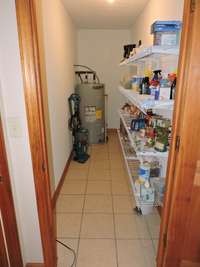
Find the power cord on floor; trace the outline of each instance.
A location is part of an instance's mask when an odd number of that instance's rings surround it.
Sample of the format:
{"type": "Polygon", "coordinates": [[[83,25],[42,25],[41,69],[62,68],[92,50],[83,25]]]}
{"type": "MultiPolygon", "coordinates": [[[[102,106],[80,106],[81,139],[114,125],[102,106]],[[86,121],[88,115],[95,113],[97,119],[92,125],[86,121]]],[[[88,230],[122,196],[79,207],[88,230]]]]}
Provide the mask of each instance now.
{"type": "Polygon", "coordinates": [[[58,240],[56,240],[59,244],[63,246],[67,249],[72,252],[74,257],[72,265],[70,265],[70,267],[74,267],[76,262],[76,254],[75,250],[65,244],[58,240]]]}

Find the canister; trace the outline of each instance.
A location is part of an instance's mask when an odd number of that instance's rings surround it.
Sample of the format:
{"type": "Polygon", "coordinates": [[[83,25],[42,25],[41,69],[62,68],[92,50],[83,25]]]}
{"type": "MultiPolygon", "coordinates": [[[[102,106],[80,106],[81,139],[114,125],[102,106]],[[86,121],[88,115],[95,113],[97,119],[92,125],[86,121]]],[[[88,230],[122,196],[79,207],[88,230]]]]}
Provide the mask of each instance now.
{"type": "Polygon", "coordinates": [[[149,181],[150,175],[150,167],[149,163],[143,163],[145,164],[141,164],[139,168],[139,178],[142,182],[146,183],[144,182],[149,181]]]}

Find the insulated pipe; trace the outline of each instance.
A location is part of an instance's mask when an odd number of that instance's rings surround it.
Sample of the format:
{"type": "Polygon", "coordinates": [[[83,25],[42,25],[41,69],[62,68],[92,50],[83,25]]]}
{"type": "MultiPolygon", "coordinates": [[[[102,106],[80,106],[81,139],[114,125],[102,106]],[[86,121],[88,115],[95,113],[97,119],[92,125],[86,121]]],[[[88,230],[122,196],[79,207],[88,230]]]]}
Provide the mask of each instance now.
{"type": "Polygon", "coordinates": [[[78,65],[80,64],[76,65],[75,63],[74,67],[80,67],[85,68],[93,72],[95,75],[98,81],[99,84],[100,82],[100,80],[97,74],[95,73],[97,72],[87,66],[83,65],[78,65]]]}

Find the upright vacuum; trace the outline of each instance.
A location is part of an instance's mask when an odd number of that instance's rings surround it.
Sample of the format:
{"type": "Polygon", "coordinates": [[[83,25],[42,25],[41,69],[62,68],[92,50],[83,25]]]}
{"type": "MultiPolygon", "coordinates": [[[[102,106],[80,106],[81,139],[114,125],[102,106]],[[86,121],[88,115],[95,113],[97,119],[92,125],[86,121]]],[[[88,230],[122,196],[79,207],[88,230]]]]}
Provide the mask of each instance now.
{"type": "Polygon", "coordinates": [[[87,129],[82,127],[80,116],[80,102],[81,100],[79,95],[77,94],[72,94],[68,99],[71,117],[69,121],[69,128],[72,132],[73,138],[73,156],[74,160],[80,163],[85,163],[89,158],[88,151],[89,141],[88,143],[89,133],[87,129]]]}

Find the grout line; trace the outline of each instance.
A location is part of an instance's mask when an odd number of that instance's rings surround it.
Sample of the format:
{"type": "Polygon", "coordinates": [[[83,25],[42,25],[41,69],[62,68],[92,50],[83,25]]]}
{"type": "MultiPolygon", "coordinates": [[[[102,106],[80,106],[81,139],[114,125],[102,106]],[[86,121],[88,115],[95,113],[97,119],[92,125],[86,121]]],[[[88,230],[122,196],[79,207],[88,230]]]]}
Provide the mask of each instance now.
{"type": "Polygon", "coordinates": [[[144,219],[148,232],[151,239],[153,242],[153,239],[150,228],[148,223],[147,218],[148,217],[144,216],[144,219]]]}
{"type": "MultiPolygon", "coordinates": [[[[115,221],[114,206],[114,199],[113,194],[112,181],[111,183],[110,187],[111,186],[112,202],[113,218],[113,220],[114,234],[115,240],[114,238],[115,244],[116,259],[117,267],[119,267],[119,261],[118,250],[117,239],[116,226],[115,221]]],[[[110,156],[109,158],[109,162],[111,162],[110,156]]]]}
{"type": "MultiPolygon", "coordinates": [[[[85,195],[87,196],[114,196],[118,197],[116,196],[121,197],[119,196],[124,197],[133,196],[130,194],[117,194],[113,193],[115,194],[110,193],[106,194],[105,192],[105,194],[101,193],[88,193],[88,194],[85,195]]],[[[86,194],[71,194],[63,193],[59,195],[66,196],[77,196],[81,197],[82,196],[86,196],[84,195],[86,194]]]]}
{"type": "MultiPolygon", "coordinates": [[[[151,239],[145,238],[116,238],[100,237],[84,237],[79,239],[84,240],[100,240],[98,239],[103,240],[111,240],[115,241],[113,240],[122,241],[132,241],[130,240],[135,241],[151,241],[151,239]]],[[[76,237],[71,237],[67,236],[69,237],[57,237],[60,239],[68,239],[77,240],[80,238],[76,237]]]]}
{"type": "Polygon", "coordinates": [[[89,165],[87,171],[87,176],[85,189],[85,193],[83,194],[84,198],[82,210],[82,212],[80,224],[80,229],[78,238],[77,251],[76,260],[75,267],[77,266],[78,256],[79,256],[80,244],[81,234],[83,222],[84,214],[85,205],[86,201],[87,190],[88,184],[89,171],[90,169],[91,161],[89,161],[89,165]]]}
{"type": "MultiPolygon", "coordinates": [[[[100,214],[101,215],[109,215],[113,214],[113,211],[109,212],[100,212],[96,211],[90,212],[86,211],[85,210],[84,215],[87,214],[93,215],[92,214],[96,215],[100,214]]],[[[80,212],[63,211],[65,212],[56,212],[56,214],[82,214],[81,210],[80,212]]],[[[136,216],[136,214],[134,214],[131,212],[124,213],[120,212],[119,214],[119,212],[115,212],[114,214],[119,215],[131,215],[136,216]]],[[[155,239],[157,238],[152,238],[155,239]]]]}

